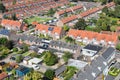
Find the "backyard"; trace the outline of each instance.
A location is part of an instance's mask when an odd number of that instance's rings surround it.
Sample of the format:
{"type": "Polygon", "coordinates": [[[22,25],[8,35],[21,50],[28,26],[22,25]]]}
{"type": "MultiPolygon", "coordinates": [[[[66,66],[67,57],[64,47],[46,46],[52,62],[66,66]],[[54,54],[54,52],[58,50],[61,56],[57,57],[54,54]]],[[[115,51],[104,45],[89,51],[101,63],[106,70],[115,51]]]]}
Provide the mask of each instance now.
{"type": "Polygon", "coordinates": [[[111,67],[109,73],[108,71],[109,75],[110,75],[115,77],[119,75],[117,74],[120,74],[120,69],[119,69],[115,67],[111,67]]]}
{"type": "Polygon", "coordinates": [[[29,24],[33,23],[31,22],[36,22],[40,23],[47,22],[50,20],[52,20],[52,18],[45,17],[33,16],[32,17],[25,19],[24,18],[24,22],[28,23],[29,24]]]}

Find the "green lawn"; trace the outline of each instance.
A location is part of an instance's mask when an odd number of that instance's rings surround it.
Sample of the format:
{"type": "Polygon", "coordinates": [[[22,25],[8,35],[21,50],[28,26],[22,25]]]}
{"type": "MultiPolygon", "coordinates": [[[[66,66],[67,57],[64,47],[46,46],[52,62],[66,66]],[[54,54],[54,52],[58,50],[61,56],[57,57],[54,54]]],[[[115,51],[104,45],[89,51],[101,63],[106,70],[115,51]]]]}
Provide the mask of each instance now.
{"type": "Polygon", "coordinates": [[[31,22],[36,22],[41,23],[46,22],[52,19],[53,18],[41,18],[38,16],[35,16],[28,18],[23,21],[27,22],[29,24],[33,23],[31,22]]]}
{"type": "Polygon", "coordinates": [[[31,53],[29,51],[24,53],[23,52],[22,56],[29,56],[31,53]]]}
{"type": "Polygon", "coordinates": [[[107,73],[110,75],[115,77],[119,75],[117,74],[120,74],[120,69],[113,67],[111,67],[109,72],[107,73]]]}
{"type": "Polygon", "coordinates": [[[74,75],[77,70],[77,68],[72,66],[67,66],[67,67],[63,74],[62,75],[64,78],[64,80],[70,80],[70,78],[74,75]]]}

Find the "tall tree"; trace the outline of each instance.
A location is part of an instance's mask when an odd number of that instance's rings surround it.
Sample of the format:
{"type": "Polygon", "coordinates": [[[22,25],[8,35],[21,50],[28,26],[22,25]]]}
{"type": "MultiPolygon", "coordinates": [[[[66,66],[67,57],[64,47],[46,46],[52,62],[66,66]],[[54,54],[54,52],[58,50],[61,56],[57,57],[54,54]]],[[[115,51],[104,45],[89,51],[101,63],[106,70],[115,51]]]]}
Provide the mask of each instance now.
{"type": "Polygon", "coordinates": [[[107,16],[109,13],[108,7],[104,7],[102,10],[102,12],[106,14],[107,16]]]}
{"type": "Polygon", "coordinates": [[[13,21],[14,20],[18,20],[17,19],[15,12],[12,16],[13,21]]]}
{"type": "Polygon", "coordinates": [[[75,29],[84,30],[87,25],[84,19],[80,18],[76,24],[74,26],[75,29]]]}
{"type": "Polygon", "coordinates": [[[51,66],[57,63],[58,61],[58,57],[56,55],[49,51],[45,51],[44,53],[43,51],[44,57],[43,61],[47,64],[45,65],[51,66]]]}
{"type": "Polygon", "coordinates": [[[69,52],[64,52],[64,55],[62,57],[66,63],[71,57],[72,59],[72,54],[69,52]]]}
{"type": "Polygon", "coordinates": [[[117,17],[120,18],[120,5],[117,5],[115,8],[114,14],[116,18],[117,17]]]}
{"type": "Polygon", "coordinates": [[[0,3],[0,10],[3,14],[6,10],[6,9],[4,5],[2,4],[4,3],[0,3]]]}
{"type": "Polygon", "coordinates": [[[115,3],[119,5],[120,5],[120,0],[114,0],[115,3]]]}
{"type": "Polygon", "coordinates": [[[8,41],[5,45],[8,49],[12,49],[14,45],[14,43],[11,39],[10,41],[8,41]]]}
{"type": "Polygon", "coordinates": [[[101,29],[105,31],[108,30],[109,31],[110,30],[111,22],[109,18],[109,17],[104,14],[101,14],[99,19],[97,21],[96,26],[101,28],[101,29]]]}
{"type": "Polygon", "coordinates": [[[0,44],[3,45],[8,42],[8,39],[4,37],[2,38],[0,38],[0,44]]]}

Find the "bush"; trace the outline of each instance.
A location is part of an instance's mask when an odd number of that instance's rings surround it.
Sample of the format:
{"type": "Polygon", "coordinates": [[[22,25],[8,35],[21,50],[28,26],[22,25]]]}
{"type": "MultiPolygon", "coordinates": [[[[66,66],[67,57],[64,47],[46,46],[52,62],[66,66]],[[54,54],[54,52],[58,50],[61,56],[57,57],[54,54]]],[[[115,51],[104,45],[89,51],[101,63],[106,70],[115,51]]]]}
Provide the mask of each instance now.
{"type": "Polygon", "coordinates": [[[56,55],[49,51],[45,51],[44,53],[43,51],[44,57],[43,61],[44,61],[46,65],[51,66],[57,63],[58,61],[58,57],[56,55]]]}
{"type": "Polygon", "coordinates": [[[120,44],[119,42],[116,46],[116,49],[119,50],[120,50],[120,44]]]}
{"type": "Polygon", "coordinates": [[[18,50],[18,48],[13,48],[13,52],[17,52],[18,50]]]}
{"type": "Polygon", "coordinates": [[[52,70],[48,69],[45,73],[44,76],[51,80],[53,80],[53,79],[55,76],[55,72],[52,70]]]}

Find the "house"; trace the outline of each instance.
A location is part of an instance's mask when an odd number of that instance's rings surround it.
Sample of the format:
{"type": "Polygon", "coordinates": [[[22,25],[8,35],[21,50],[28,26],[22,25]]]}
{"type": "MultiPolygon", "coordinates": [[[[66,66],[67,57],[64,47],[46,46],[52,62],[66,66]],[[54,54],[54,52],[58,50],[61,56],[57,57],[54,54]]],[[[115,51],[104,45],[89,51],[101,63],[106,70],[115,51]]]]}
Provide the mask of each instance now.
{"type": "Polygon", "coordinates": [[[28,65],[33,65],[33,64],[37,65],[41,63],[42,61],[42,59],[36,58],[32,58],[34,59],[30,59],[28,62],[28,65]]]}
{"type": "Polygon", "coordinates": [[[6,72],[2,72],[1,74],[0,72],[0,80],[3,80],[8,77],[8,74],[6,72]]]}
{"type": "Polygon", "coordinates": [[[109,8],[114,8],[115,4],[116,3],[112,2],[110,3],[109,3],[105,5],[99,7],[95,7],[85,11],[77,15],[73,15],[66,17],[62,19],[57,22],[57,26],[60,26],[61,27],[66,24],[67,25],[72,26],[77,22],[79,18],[82,18],[86,20],[93,18],[97,18],[95,19],[99,18],[99,14],[101,13],[103,8],[106,6],[109,8]]]}
{"type": "Polygon", "coordinates": [[[82,61],[73,59],[69,59],[68,62],[67,66],[71,66],[75,67],[79,70],[84,70],[84,67],[89,63],[82,61]]]}
{"type": "Polygon", "coordinates": [[[63,65],[61,66],[55,70],[55,76],[59,76],[61,73],[65,71],[66,67],[67,66],[63,65]]]}
{"type": "Polygon", "coordinates": [[[8,40],[10,36],[10,31],[6,29],[2,29],[4,28],[0,29],[0,37],[6,37],[8,40]]]}
{"type": "Polygon", "coordinates": [[[21,30],[22,28],[22,23],[18,21],[10,20],[4,19],[1,21],[1,25],[7,29],[10,30],[21,30]]]}
{"type": "Polygon", "coordinates": [[[61,52],[56,52],[53,54],[55,54],[59,57],[57,58],[63,58],[61,57],[65,54],[61,52]]]}
{"type": "Polygon", "coordinates": [[[64,17],[65,14],[69,15],[69,14],[77,12],[82,10],[83,8],[83,6],[81,5],[77,5],[72,7],[71,7],[64,10],[57,11],[54,15],[54,17],[59,18],[57,19],[64,17]]]}
{"type": "Polygon", "coordinates": [[[52,37],[54,38],[52,39],[60,39],[63,35],[63,31],[61,27],[55,27],[41,24],[37,24],[36,29],[36,34],[44,34],[45,36],[48,35],[52,37]]]}
{"type": "Polygon", "coordinates": [[[19,42],[21,43],[25,43],[31,45],[35,45],[33,44],[37,45],[41,45],[42,41],[42,39],[32,36],[25,35],[21,35],[20,37],[19,35],[19,42]]]}
{"type": "Polygon", "coordinates": [[[21,77],[27,74],[30,70],[30,69],[24,66],[19,66],[16,70],[16,75],[19,77],[21,77]]]}
{"type": "Polygon", "coordinates": [[[26,56],[23,60],[23,63],[27,65],[28,65],[28,61],[32,58],[30,56],[26,56]]]}
{"type": "Polygon", "coordinates": [[[6,5],[7,4],[9,3],[10,4],[11,0],[10,2],[8,1],[5,2],[5,3],[6,7],[6,8],[8,11],[9,12],[5,12],[4,15],[7,16],[11,16],[14,12],[16,14],[18,19],[21,19],[29,17],[33,15],[37,15],[43,13],[41,12],[46,11],[50,9],[51,8],[55,8],[59,6],[64,6],[62,5],[67,4],[70,2],[67,0],[61,0],[57,1],[51,0],[38,0],[34,1],[30,0],[32,1],[19,1],[21,2],[17,1],[15,2],[18,3],[14,5],[8,5],[10,6],[6,5]]]}
{"type": "Polygon", "coordinates": [[[115,50],[115,49],[111,47],[109,47],[102,53],[101,54],[101,55],[96,58],[97,59],[92,60],[92,62],[84,68],[84,71],[80,71],[77,75],[78,76],[74,79],[72,80],[97,80],[97,79],[100,75],[101,74],[105,75],[108,74],[108,70],[110,66],[110,63],[111,65],[113,58],[114,60],[115,50]]]}
{"type": "Polygon", "coordinates": [[[64,42],[58,41],[51,41],[51,43],[49,45],[50,48],[57,49],[64,52],[65,51],[67,51],[71,53],[75,53],[79,52],[80,46],[72,44],[68,44],[64,42]]]}
{"type": "Polygon", "coordinates": [[[82,49],[82,54],[86,56],[91,56],[91,57],[95,55],[101,50],[102,50],[102,47],[101,47],[97,45],[93,45],[89,44],[82,49]]]}
{"type": "Polygon", "coordinates": [[[68,17],[62,19],[57,22],[57,26],[62,27],[65,25],[65,24],[70,26],[70,25],[73,21],[73,24],[78,21],[78,16],[74,15],[72,15],[68,17]]]}
{"type": "Polygon", "coordinates": [[[110,46],[115,47],[115,46],[117,43],[118,39],[118,35],[116,33],[108,34],[104,34],[96,32],[88,31],[84,30],[80,30],[70,29],[67,35],[70,37],[71,37],[76,40],[76,41],[85,43],[86,44],[92,44],[104,46],[110,46]]]}

